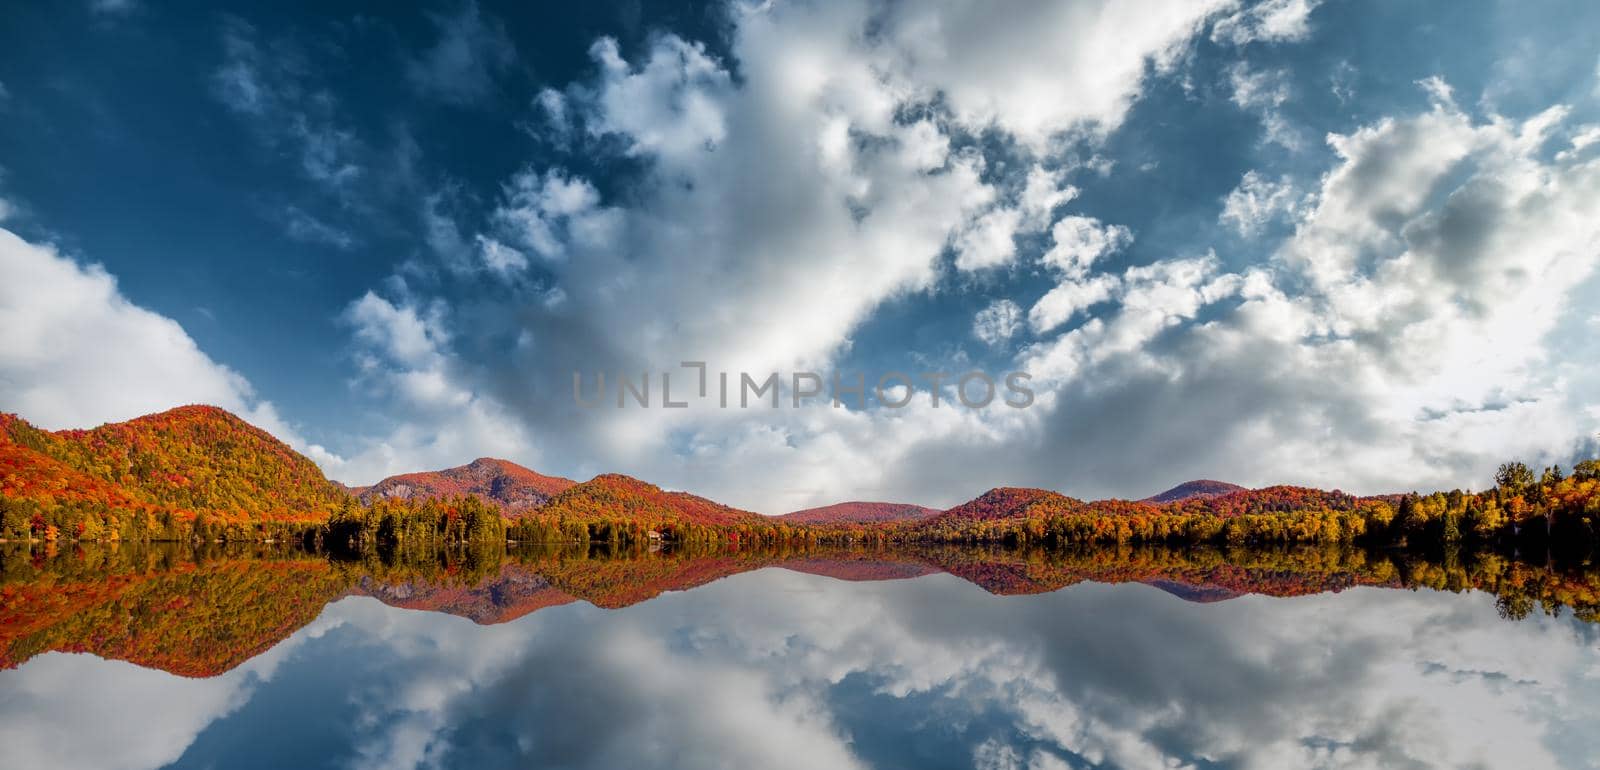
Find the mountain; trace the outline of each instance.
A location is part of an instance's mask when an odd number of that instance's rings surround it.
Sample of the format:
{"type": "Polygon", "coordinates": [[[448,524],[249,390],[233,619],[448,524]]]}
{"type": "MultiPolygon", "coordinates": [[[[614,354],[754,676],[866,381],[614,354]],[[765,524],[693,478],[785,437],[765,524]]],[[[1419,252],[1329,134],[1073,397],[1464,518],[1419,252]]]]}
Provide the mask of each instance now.
{"type": "Polygon", "coordinates": [[[345,492],[323,475],[317,465],[267,433],[223,409],[207,406],[188,406],[87,430],[44,431],[13,415],[0,415],[0,456],[6,472],[0,484],[0,498],[29,501],[37,509],[111,511],[143,510],[188,514],[208,511],[223,520],[276,521],[321,521],[346,498],[345,492]]]}
{"type": "Polygon", "coordinates": [[[423,499],[471,495],[497,506],[510,515],[541,507],[553,497],[573,486],[576,482],[565,478],[546,476],[506,460],[490,458],[480,458],[466,465],[438,471],[409,473],[386,478],[371,486],[350,489],[365,505],[379,499],[423,499]]]}
{"type": "Polygon", "coordinates": [[[1145,498],[1142,502],[1161,504],[1181,501],[1196,498],[1211,498],[1237,492],[1247,491],[1245,487],[1229,483],[1211,480],[1192,480],[1181,484],[1151,497],[1145,498]]]}
{"type": "Polygon", "coordinates": [[[604,474],[589,481],[574,485],[551,498],[538,512],[573,522],[584,522],[623,518],[656,528],[662,525],[732,526],[746,525],[771,526],[772,518],[723,505],[689,493],[663,490],[655,485],[621,474],[604,474]]]}
{"type": "Polygon", "coordinates": [[[1202,514],[1223,517],[1233,517],[1242,515],[1326,511],[1345,511],[1356,510],[1364,500],[1338,490],[1330,491],[1304,487],[1279,485],[1254,490],[1244,489],[1219,495],[1191,497],[1162,505],[1163,509],[1170,513],[1202,514]]]}
{"type": "Polygon", "coordinates": [[[799,524],[868,523],[924,519],[939,514],[939,510],[911,504],[851,501],[793,512],[776,517],[780,521],[799,524]]]}
{"type": "Polygon", "coordinates": [[[961,520],[994,520],[1028,516],[1034,513],[1064,513],[1083,508],[1083,502],[1050,490],[1027,488],[995,488],[966,503],[949,509],[927,520],[927,522],[961,520]]]}

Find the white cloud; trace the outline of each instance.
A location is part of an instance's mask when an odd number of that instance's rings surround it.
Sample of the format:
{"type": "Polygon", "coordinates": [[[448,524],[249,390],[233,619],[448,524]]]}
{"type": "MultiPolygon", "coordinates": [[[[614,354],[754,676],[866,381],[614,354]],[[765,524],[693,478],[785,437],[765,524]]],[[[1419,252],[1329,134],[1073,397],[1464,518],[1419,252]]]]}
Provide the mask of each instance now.
{"type": "MultiPolygon", "coordinates": [[[[899,473],[922,442],[955,441],[974,449],[997,447],[1031,430],[1038,413],[1008,409],[977,412],[927,405],[882,414],[828,409],[786,410],[757,420],[731,409],[578,410],[570,400],[571,372],[665,370],[694,359],[728,371],[822,370],[850,344],[850,334],[884,301],[938,286],[945,249],[955,247],[958,269],[1014,261],[1016,234],[1042,231],[1077,190],[1065,178],[1078,167],[1108,173],[1113,162],[1096,154],[1086,163],[1031,162],[987,181],[983,154],[952,149],[952,132],[999,129],[1041,152],[1061,132],[1101,133],[1120,123],[1149,67],[1166,68],[1218,3],[1173,2],[1141,11],[1116,3],[1084,2],[995,14],[981,3],[953,2],[944,7],[901,6],[882,13],[866,2],[738,10],[729,53],[740,78],[698,44],[663,34],[629,62],[614,41],[602,39],[591,48],[596,75],[559,90],[570,128],[646,162],[644,176],[621,198],[605,200],[592,183],[561,169],[527,169],[509,182],[487,237],[545,259],[553,280],[509,308],[477,307],[472,335],[501,334],[518,340],[515,350],[479,364],[443,344],[436,366],[373,363],[366,380],[395,420],[392,435],[370,439],[368,470],[427,457],[454,464],[491,451],[456,442],[452,460],[441,444],[415,440],[450,422],[434,400],[413,404],[396,379],[423,379],[479,412],[514,419],[518,438],[539,440],[505,450],[535,465],[542,456],[564,457],[569,475],[618,469],[756,509],[776,511],[828,500],[839,487],[903,495],[899,473]],[[730,456],[745,470],[730,475],[730,456]],[[936,93],[948,108],[931,108],[936,93]]],[[[1080,269],[1132,240],[1127,228],[1069,216],[1057,229],[1052,259],[1062,271],[1080,269]]],[[[425,307],[400,296],[391,305],[425,307]]]]}
{"type": "MultiPolygon", "coordinates": [[[[441,342],[420,362],[375,355],[366,383],[384,395],[394,431],[374,440],[367,469],[455,464],[487,452],[467,424],[515,459],[560,458],[562,473],[625,471],[753,509],[780,511],[832,500],[840,491],[942,505],[971,496],[972,483],[1046,485],[1085,495],[1146,493],[1152,463],[1177,476],[1226,476],[1245,483],[1314,483],[1366,491],[1471,484],[1491,458],[1535,447],[1504,432],[1513,420],[1557,444],[1575,427],[1549,427],[1575,396],[1531,363],[1571,281],[1587,273],[1582,162],[1539,160],[1530,147],[1559,120],[1474,122],[1435,91],[1437,106],[1421,115],[1396,116],[1329,139],[1337,161],[1300,199],[1267,169],[1247,177],[1224,204],[1222,223],[1255,233],[1267,217],[1288,217],[1297,228],[1271,261],[1248,269],[1199,245],[1112,272],[1105,263],[1134,240],[1130,229],[1078,214],[1059,217],[1040,263],[1058,283],[1028,311],[1030,329],[1058,334],[1021,352],[1017,363],[1038,378],[1039,401],[1031,410],[937,410],[920,397],[906,410],[785,409],[758,415],[729,409],[578,410],[570,400],[571,372],[670,371],[681,361],[709,361],[713,371],[824,371],[853,345],[853,334],[887,301],[990,280],[960,269],[1014,263],[1019,234],[1044,228],[1076,193],[1065,177],[1079,168],[1111,170],[1110,160],[994,159],[957,137],[975,126],[1012,133],[1029,149],[1070,126],[1112,126],[1123,117],[1094,108],[1132,103],[1140,82],[1067,67],[1046,72],[1064,89],[1082,79],[1086,100],[1014,101],[1028,86],[985,80],[1003,50],[984,36],[1059,20],[1054,11],[974,22],[975,6],[898,8],[880,15],[843,3],[750,9],[737,13],[726,63],[691,42],[664,35],[627,61],[613,42],[595,44],[596,74],[561,90],[572,130],[639,160],[637,183],[614,194],[562,168],[527,168],[508,182],[487,236],[541,261],[551,280],[519,288],[513,301],[440,316],[441,342]],[[1474,335],[1523,352],[1487,363],[1472,354],[1474,335]],[[1552,300],[1511,320],[1509,298],[1530,303],[1530,280],[1552,300]],[[488,356],[454,340],[516,339],[515,347],[488,356]]],[[[1183,43],[1166,19],[1134,36],[1169,41],[1129,58],[1143,68],[1183,43]]],[[[386,291],[384,302],[427,321],[427,299],[386,291]]],[[[1007,64],[1077,55],[1033,52],[1024,33],[1007,64]]],[[[1271,105],[1278,99],[1270,86],[1246,101],[1271,105]]]]}
{"type": "Polygon", "coordinates": [[[347,458],[325,466],[342,481],[368,484],[388,475],[428,468],[448,467],[478,456],[508,457],[537,466],[536,457],[529,450],[530,442],[517,421],[492,400],[477,395],[462,386],[454,357],[447,351],[452,337],[446,326],[448,309],[440,301],[421,306],[408,303],[394,303],[370,292],[348,306],[342,320],[351,327],[357,341],[358,385],[387,405],[391,414],[405,415],[403,421],[390,417],[388,432],[360,441],[347,458]]]}
{"type": "Polygon", "coordinates": [[[1321,4],[1321,0],[1261,0],[1220,20],[1214,25],[1212,37],[1215,41],[1243,45],[1257,41],[1273,43],[1304,40],[1310,34],[1310,14],[1321,4]]]}
{"type": "Polygon", "coordinates": [[[1588,399],[1548,362],[1557,357],[1546,339],[1563,317],[1592,315],[1594,303],[1572,293],[1596,269],[1596,192],[1600,187],[1600,163],[1542,159],[1539,138],[1559,122],[1559,108],[1519,123],[1498,117],[1478,123],[1445,101],[1421,115],[1387,119],[1329,140],[1341,159],[1325,176],[1273,263],[1236,274],[1220,273],[1216,264],[1149,281],[1150,291],[1136,304],[1126,289],[1119,312],[1087,323],[1034,352],[1029,370],[1070,384],[1053,394],[1060,423],[1051,430],[1098,447],[1084,475],[1115,473],[1115,464],[1149,454],[1154,441],[1168,448],[1160,459],[1178,478],[1223,468],[1244,483],[1293,482],[1368,491],[1482,485],[1503,457],[1543,458],[1574,444],[1595,427],[1582,410],[1588,399]],[[1106,424],[1088,417],[1133,391],[1142,420],[1106,424]],[[1268,445],[1281,462],[1257,454],[1268,445]]]}
{"type": "Polygon", "coordinates": [[[1286,176],[1274,182],[1254,170],[1250,170],[1243,176],[1238,186],[1226,196],[1223,210],[1219,217],[1219,222],[1230,225],[1243,237],[1252,237],[1260,233],[1266,225],[1280,218],[1295,215],[1300,198],[1291,182],[1286,176]]]}
{"type": "Polygon", "coordinates": [[[1029,171],[1019,203],[1023,215],[1022,226],[1030,231],[1043,231],[1052,220],[1056,208],[1076,198],[1080,191],[1075,187],[1063,182],[1065,176],[1064,172],[1048,170],[1036,164],[1029,171]]]}
{"type": "Polygon", "coordinates": [[[1062,218],[1052,228],[1053,245],[1042,257],[1043,263],[1060,271],[1068,277],[1081,277],[1100,259],[1127,247],[1134,240],[1131,231],[1123,225],[1106,225],[1096,218],[1073,215],[1062,218]]]}
{"type": "Polygon", "coordinates": [[[568,176],[560,170],[552,170],[542,174],[528,170],[515,175],[504,191],[504,202],[493,214],[497,227],[509,238],[547,259],[563,259],[571,248],[588,249],[603,248],[612,241],[620,224],[620,213],[601,206],[598,192],[586,179],[568,176]]]}
{"type": "Polygon", "coordinates": [[[724,138],[726,131],[724,108],[731,77],[703,46],[668,34],[653,45],[648,60],[635,71],[621,56],[616,40],[604,38],[593,45],[589,54],[601,67],[603,83],[591,97],[596,104],[588,127],[596,135],[615,134],[627,139],[632,154],[649,154],[670,165],[682,162],[692,163],[724,138]]]}
{"type": "Polygon", "coordinates": [[[0,327],[8,331],[0,337],[0,403],[38,425],[52,429],[90,427],[193,403],[218,405],[236,413],[294,445],[305,446],[279,417],[271,403],[259,399],[242,376],[207,357],[177,322],[129,302],[119,291],[114,278],[98,265],[82,265],[48,245],[30,244],[8,230],[0,229],[0,327]]]}
{"type": "MultiPolygon", "coordinates": [[[[932,121],[922,120],[909,125],[900,134],[900,138],[905,148],[905,156],[914,169],[921,171],[932,171],[945,166],[950,150],[949,138],[932,121]]],[[[848,128],[848,121],[838,124],[848,128]]]]}
{"type": "Polygon", "coordinates": [[[1228,69],[1229,82],[1232,90],[1231,100],[1237,105],[1244,108],[1279,107],[1291,96],[1288,72],[1284,70],[1253,70],[1246,61],[1239,61],[1228,69]]]}
{"type": "Polygon", "coordinates": [[[1020,307],[1010,300],[997,300],[974,315],[973,332],[976,337],[992,347],[1008,342],[1021,327],[1022,315],[1020,307]]]}
{"type": "MultiPolygon", "coordinates": [[[[573,130],[565,96],[558,91],[547,87],[542,89],[536,96],[534,102],[544,118],[546,132],[549,137],[558,144],[564,144],[570,140],[573,130]]],[[[547,135],[536,131],[535,136],[547,135]]]]}
{"type": "Polygon", "coordinates": [[[1271,70],[1255,70],[1246,62],[1240,61],[1228,69],[1229,84],[1232,90],[1231,101],[1243,109],[1254,110],[1260,114],[1264,129],[1264,141],[1292,151],[1301,149],[1303,142],[1298,131],[1283,115],[1279,108],[1292,97],[1289,72],[1283,69],[1271,70]]]}
{"type": "Polygon", "coordinates": [[[1001,266],[1011,263],[1015,256],[1014,238],[1017,232],[1021,217],[1019,212],[1013,209],[994,209],[975,220],[968,228],[958,235],[955,241],[957,255],[955,266],[962,270],[977,270],[1001,266]]]}
{"type": "Polygon", "coordinates": [[[1028,322],[1035,334],[1042,334],[1053,330],[1095,305],[1109,300],[1121,285],[1117,276],[1101,274],[1082,280],[1064,280],[1044,296],[1028,312],[1028,322]]]}
{"type": "Polygon", "coordinates": [[[1118,127],[1138,92],[1148,66],[1166,67],[1211,14],[1229,3],[1163,0],[1139,5],[1093,1],[1035,4],[1006,13],[994,13],[991,5],[973,0],[898,5],[883,13],[880,50],[874,51],[883,69],[902,82],[914,97],[926,99],[938,93],[948,100],[956,119],[969,129],[1000,128],[1036,152],[1045,150],[1054,136],[1072,129],[1105,132],[1118,127]]]}
{"type": "Polygon", "coordinates": [[[478,244],[484,266],[491,272],[506,278],[519,273],[528,267],[528,260],[521,252],[494,239],[479,235],[478,244]]]}

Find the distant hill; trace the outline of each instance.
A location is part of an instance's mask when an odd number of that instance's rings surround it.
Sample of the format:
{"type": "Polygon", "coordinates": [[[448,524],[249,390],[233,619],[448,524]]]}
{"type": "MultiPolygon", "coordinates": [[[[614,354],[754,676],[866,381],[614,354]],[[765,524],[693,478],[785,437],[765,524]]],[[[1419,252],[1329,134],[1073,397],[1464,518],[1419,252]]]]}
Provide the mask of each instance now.
{"type": "Polygon", "coordinates": [[[1161,493],[1144,499],[1143,502],[1158,504],[1170,503],[1195,498],[1210,498],[1248,490],[1244,487],[1226,482],[1211,480],[1193,480],[1178,485],[1161,493]]]}
{"type": "Polygon", "coordinates": [[[507,460],[481,457],[466,465],[438,471],[408,473],[387,478],[371,486],[351,489],[365,505],[380,499],[428,499],[471,495],[497,506],[506,514],[511,515],[541,507],[553,497],[575,485],[571,479],[543,475],[507,460]]]}
{"type": "Polygon", "coordinates": [[[104,510],[148,509],[182,513],[211,512],[222,518],[241,518],[259,521],[322,521],[347,495],[311,461],[261,429],[218,407],[187,406],[89,430],[44,431],[13,415],[0,415],[0,458],[6,469],[0,496],[31,501],[46,506],[65,505],[104,510]]]}
{"type": "Polygon", "coordinates": [[[966,503],[949,509],[929,518],[928,522],[959,520],[994,520],[1025,516],[1036,511],[1040,513],[1063,513],[1083,508],[1083,502],[1050,490],[1027,488],[995,488],[966,503]]]}
{"type": "Polygon", "coordinates": [[[868,523],[916,520],[939,514],[940,510],[912,504],[851,501],[797,511],[782,515],[775,518],[790,523],[813,524],[846,523],[868,523]]]}
{"type": "Polygon", "coordinates": [[[769,517],[723,505],[689,493],[663,490],[655,485],[622,474],[604,474],[588,481],[574,485],[551,498],[538,512],[577,522],[621,518],[652,526],[668,524],[691,524],[705,526],[772,525],[773,520],[769,517]]]}

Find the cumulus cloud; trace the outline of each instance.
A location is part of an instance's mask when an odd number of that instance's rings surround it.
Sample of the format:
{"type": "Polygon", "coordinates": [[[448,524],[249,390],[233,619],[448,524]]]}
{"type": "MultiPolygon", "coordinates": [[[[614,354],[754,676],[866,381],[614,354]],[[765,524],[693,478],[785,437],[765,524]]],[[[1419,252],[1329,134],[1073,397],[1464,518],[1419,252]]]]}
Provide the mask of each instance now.
{"type": "Polygon", "coordinates": [[[1028,313],[1029,324],[1036,334],[1042,334],[1053,330],[1095,305],[1109,300],[1121,284],[1117,276],[1102,274],[1087,279],[1063,281],[1035,303],[1028,313]]]}
{"type": "Polygon", "coordinates": [[[1042,257],[1043,263],[1054,268],[1070,278],[1082,277],[1100,259],[1127,247],[1133,241],[1133,235],[1127,227],[1120,225],[1107,225],[1095,218],[1072,214],[1057,221],[1051,230],[1053,245],[1042,257]]]}
{"type": "Polygon", "coordinates": [[[1009,300],[999,300],[992,303],[974,316],[973,332],[976,337],[991,346],[1000,345],[1010,340],[1021,326],[1022,316],[1021,309],[1016,303],[1009,300]]]}
{"type": "MultiPolygon", "coordinates": [[[[1206,475],[1203,471],[1254,468],[1248,483],[1289,480],[1370,491],[1481,484],[1504,455],[1538,458],[1576,442],[1594,427],[1581,411],[1582,397],[1547,368],[1546,336],[1567,313],[1592,311],[1570,292],[1595,270],[1592,188],[1600,181],[1600,166],[1590,162],[1545,160],[1536,150],[1558,121],[1561,109],[1524,121],[1475,121],[1447,101],[1420,115],[1393,118],[1329,139],[1341,160],[1326,176],[1278,254],[1281,270],[1270,265],[1221,274],[1211,259],[1151,279],[1136,312],[1126,297],[1118,311],[1035,350],[1029,369],[1076,383],[1053,393],[1060,422],[1053,431],[1093,444],[1100,459],[1117,443],[1140,455],[1162,446],[1155,461],[1179,466],[1179,475],[1206,475]],[[1255,447],[1271,445],[1284,461],[1245,458],[1255,447]],[[1092,414],[1124,414],[1118,424],[1099,423],[1092,414]]],[[[1134,453],[1088,473],[1111,473],[1134,453]]]]}
{"type": "Polygon", "coordinates": [[[1241,237],[1252,237],[1260,233],[1268,224],[1285,217],[1292,217],[1296,212],[1300,199],[1292,182],[1286,176],[1274,181],[1254,169],[1245,173],[1238,186],[1225,197],[1223,210],[1219,216],[1220,222],[1231,226],[1241,237]]]}
{"type": "Polygon", "coordinates": [[[1059,133],[1076,130],[1104,133],[1119,127],[1149,68],[1166,68],[1212,14],[1230,5],[1226,2],[1161,1],[1138,6],[1113,2],[1034,3],[1010,13],[996,14],[986,3],[963,0],[896,6],[885,13],[881,24],[882,49],[876,52],[885,70],[902,79],[919,98],[940,94],[949,101],[955,119],[970,129],[999,128],[1035,151],[1043,151],[1059,133]]]}
{"type": "MultiPolygon", "coordinates": [[[[1062,132],[1118,126],[1146,74],[1166,66],[1212,13],[1196,4],[1160,21],[1139,17],[1130,51],[1103,52],[1119,64],[1087,72],[1074,52],[1034,51],[1029,30],[1076,19],[1085,34],[1125,12],[1087,2],[999,17],[965,4],[888,9],[845,3],[761,7],[736,12],[726,61],[694,42],[663,34],[629,57],[610,39],[592,45],[593,72],[547,97],[589,149],[630,158],[627,191],[607,191],[569,166],[528,167],[508,179],[484,233],[448,232],[452,245],[498,243],[528,258],[526,269],[507,253],[463,252],[532,274],[505,303],[486,298],[429,318],[430,299],[386,288],[368,298],[440,327],[428,358],[407,361],[362,340],[366,382],[393,429],[372,439],[365,474],[458,463],[500,447],[514,459],[562,458],[566,474],[621,470],[769,513],[832,500],[840,491],[947,505],[996,483],[1051,486],[1087,496],[1149,494],[1151,466],[1178,477],[1229,477],[1244,483],[1314,483],[1366,492],[1475,483],[1502,456],[1561,444],[1583,426],[1555,424],[1577,412],[1571,387],[1539,365],[1543,339],[1576,282],[1593,269],[1583,192],[1593,171],[1579,155],[1545,159],[1533,150],[1564,126],[1560,109],[1532,121],[1468,117],[1435,82],[1431,110],[1381,119],[1329,139],[1335,163],[1302,193],[1269,168],[1249,173],[1224,201],[1220,221],[1253,238],[1280,219],[1294,230],[1269,261],[1249,267],[1198,242],[1177,253],[1133,253],[1130,227],[1060,210],[1079,195],[1070,174],[1111,164],[1039,156],[1062,132]],[[732,372],[826,370],[850,351],[855,333],[887,302],[981,284],[1043,240],[1038,272],[1054,283],[1025,313],[1036,339],[1015,361],[1038,379],[1040,398],[1032,409],[957,410],[919,398],[906,410],[803,408],[753,414],[697,404],[685,410],[582,410],[571,399],[572,372],[660,373],[692,360],[732,372]],[[1000,62],[1084,99],[1021,99],[1043,86],[988,79],[1000,62]],[[992,156],[971,131],[1003,132],[1023,158],[992,156]],[[1061,68],[1021,66],[1032,58],[1063,62],[1061,68]],[[1483,338],[1514,352],[1489,358],[1483,338]],[[1536,313],[1511,310],[1542,295],[1536,313]]],[[[992,299],[971,327],[978,343],[1015,336],[1023,314],[992,299]]],[[[1273,106],[1288,92],[1240,69],[1242,103],[1273,106]]]]}
{"type": "Polygon", "coordinates": [[[52,429],[92,427],[192,403],[216,404],[230,410],[305,450],[326,454],[307,445],[279,418],[272,404],[259,398],[242,376],[205,355],[177,322],[132,303],[120,293],[114,278],[98,265],[82,264],[46,244],[29,243],[8,230],[0,229],[0,324],[9,332],[0,338],[0,403],[36,424],[52,429]]]}
{"type": "Polygon", "coordinates": [[[341,318],[354,333],[359,374],[356,384],[361,391],[388,404],[403,419],[389,418],[388,430],[359,442],[350,456],[323,466],[339,479],[374,480],[409,469],[446,467],[461,462],[460,458],[486,455],[513,458],[536,466],[538,458],[529,451],[530,442],[517,421],[492,399],[484,398],[463,387],[454,357],[447,351],[452,337],[446,326],[448,310],[443,303],[394,302],[369,292],[351,304],[341,318]]]}
{"type": "MultiPolygon", "coordinates": [[[[739,79],[701,44],[664,33],[629,62],[614,41],[602,38],[591,47],[594,75],[539,99],[551,113],[558,102],[571,130],[644,162],[644,175],[622,201],[605,200],[591,181],[559,168],[527,169],[508,182],[486,237],[546,261],[551,281],[518,307],[476,309],[473,324],[510,324],[496,333],[517,342],[490,367],[454,350],[441,353],[454,363],[437,371],[484,405],[498,405],[567,457],[591,458],[598,468],[628,470],[763,508],[826,496],[827,490],[797,482],[761,501],[751,473],[734,479],[707,471],[724,452],[784,458],[791,468],[816,463],[816,479],[838,470],[822,460],[839,441],[829,432],[865,436],[901,420],[844,413],[789,414],[762,428],[737,415],[659,410],[622,416],[578,411],[569,399],[571,371],[660,371],[686,360],[710,360],[712,367],[759,372],[824,366],[848,346],[850,333],[886,300],[932,289],[939,282],[947,250],[955,250],[958,269],[1014,261],[1015,235],[1047,229],[1057,208],[1076,195],[1063,166],[1031,163],[989,182],[981,154],[952,150],[952,131],[1001,129],[1032,146],[1080,126],[1105,131],[1121,121],[1151,63],[1164,66],[1216,5],[1173,2],[1168,13],[1132,13],[1119,4],[1080,3],[997,16],[975,3],[953,3],[942,9],[895,8],[882,15],[866,3],[766,7],[738,11],[729,55],[738,62],[739,79]],[[927,103],[940,93],[952,104],[933,118],[906,119],[902,109],[927,103]],[[1122,43],[1110,49],[1094,43],[1113,27],[1122,43]],[[1073,45],[1042,32],[1066,29],[1073,45]],[[1011,75],[1022,71],[1038,73],[1023,83],[1011,75]]],[[[935,435],[1019,418],[958,416],[949,409],[922,430],[935,435]]],[[[1110,246],[1127,242],[1126,230],[1112,226],[1101,233],[1110,246]]],[[[867,463],[855,473],[869,487],[880,470],[867,463]]],[[[470,238],[442,227],[451,247],[470,238]]],[[[812,479],[810,471],[794,470],[788,479],[812,479]]]]}
{"type": "Polygon", "coordinates": [[[588,250],[607,247],[615,236],[620,223],[620,212],[602,206],[598,192],[588,180],[570,176],[557,168],[544,173],[528,170],[516,174],[506,186],[503,203],[494,211],[493,218],[498,228],[512,240],[539,255],[551,260],[565,258],[569,247],[588,250]]]}

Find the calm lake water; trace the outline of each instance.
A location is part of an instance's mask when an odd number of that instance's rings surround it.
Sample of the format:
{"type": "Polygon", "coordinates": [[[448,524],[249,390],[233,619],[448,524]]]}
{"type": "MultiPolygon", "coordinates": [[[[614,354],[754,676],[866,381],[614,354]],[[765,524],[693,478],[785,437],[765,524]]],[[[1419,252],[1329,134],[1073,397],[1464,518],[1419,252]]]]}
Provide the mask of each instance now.
{"type": "Polygon", "coordinates": [[[632,561],[555,560],[409,578],[398,568],[376,577],[311,559],[136,560],[131,569],[80,556],[47,570],[12,561],[5,596],[9,670],[0,671],[0,765],[10,768],[990,768],[1596,767],[1600,751],[1600,629],[1566,611],[1512,619],[1493,593],[1367,586],[1396,579],[1366,563],[1345,586],[1345,564],[1315,566],[1317,579],[1344,590],[1286,597],[1241,593],[1240,586],[1304,594],[1304,577],[1275,568],[1242,573],[1212,561],[1202,572],[1144,569],[1136,557],[1096,561],[1099,576],[1128,573],[1134,582],[1038,581],[1061,565],[996,564],[945,554],[960,576],[912,559],[794,557],[738,563],[643,556],[632,561]]]}

